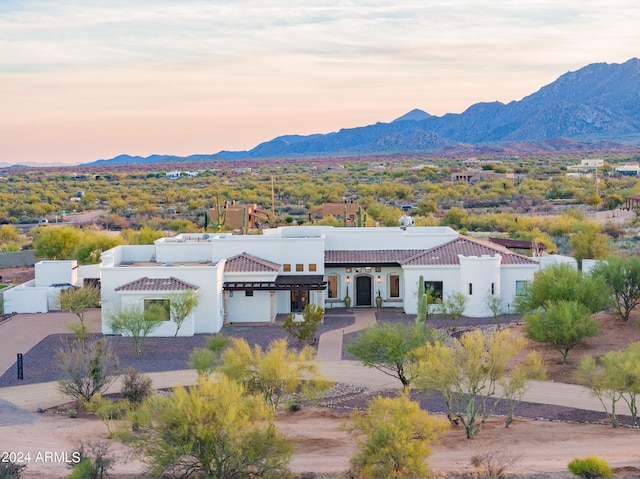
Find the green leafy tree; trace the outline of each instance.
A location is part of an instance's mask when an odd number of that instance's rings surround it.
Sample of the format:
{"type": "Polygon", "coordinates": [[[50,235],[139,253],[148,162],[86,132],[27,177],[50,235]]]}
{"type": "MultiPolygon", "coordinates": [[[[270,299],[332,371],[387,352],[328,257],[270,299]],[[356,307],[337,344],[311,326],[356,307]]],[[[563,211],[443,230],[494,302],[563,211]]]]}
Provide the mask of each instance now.
{"type": "Polygon", "coordinates": [[[108,234],[95,232],[85,232],[81,237],[74,251],[74,257],[82,264],[97,264],[101,262],[101,254],[110,249],[123,243],[123,240],[118,236],[113,236],[108,234]]]}
{"type": "Polygon", "coordinates": [[[579,224],[576,228],[576,232],[569,238],[569,243],[573,251],[574,258],[578,261],[579,269],[581,269],[582,259],[606,259],[611,251],[610,239],[607,235],[602,233],[602,226],[596,223],[588,223],[584,222],[579,224]]]}
{"type": "Polygon", "coordinates": [[[453,323],[452,330],[457,331],[460,320],[465,310],[469,300],[469,297],[461,292],[457,291],[447,295],[442,301],[439,301],[438,305],[440,311],[445,317],[449,316],[453,323]]]}
{"type": "Polygon", "coordinates": [[[176,329],[174,336],[175,338],[185,320],[199,305],[200,299],[197,293],[192,290],[185,290],[185,291],[173,293],[167,297],[169,298],[170,317],[171,321],[175,323],[176,329]]]}
{"type": "Polygon", "coordinates": [[[128,337],[132,345],[137,357],[141,353],[144,341],[147,336],[161,325],[164,320],[165,312],[160,310],[160,307],[152,307],[145,309],[142,306],[135,304],[122,306],[108,314],[108,325],[116,332],[128,337]]]}
{"type": "Polygon", "coordinates": [[[134,436],[134,443],[142,459],[150,464],[152,475],[157,476],[185,477],[201,474],[205,477],[215,479],[235,479],[257,477],[277,479],[286,475],[293,448],[281,435],[274,424],[272,411],[261,398],[249,394],[241,384],[221,375],[214,381],[207,377],[200,377],[196,386],[187,389],[179,386],[168,396],[151,396],[136,413],[137,432],[134,436]]]}
{"type": "Polygon", "coordinates": [[[437,330],[430,328],[426,329],[419,325],[410,326],[400,322],[375,324],[369,326],[357,336],[355,340],[346,346],[347,351],[361,361],[364,365],[378,370],[389,376],[399,379],[404,389],[409,389],[412,382],[418,373],[418,361],[414,354],[415,350],[427,342],[435,342],[443,337],[437,330]]]}
{"type": "Polygon", "coordinates": [[[633,256],[623,258],[619,256],[612,256],[606,261],[599,262],[591,272],[592,275],[602,277],[610,289],[613,304],[620,318],[625,322],[629,321],[630,315],[633,310],[640,302],[640,258],[633,256]]]}
{"type": "Polygon", "coordinates": [[[428,476],[428,465],[425,460],[431,453],[431,445],[447,428],[446,422],[440,420],[421,409],[419,404],[410,400],[408,392],[404,392],[399,397],[387,398],[379,396],[371,400],[365,413],[355,413],[351,415],[351,425],[349,429],[356,438],[357,450],[351,461],[355,477],[364,479],[413,478],[428,476]]]}
{"type": "Polygon", "coordinates": [[[613,427],[617,427],[619,423],[616,414],[616,405],[621,399],[627,404],[633,420],[636,424],[638,416],[637,396],[640,392],[640,343],[635,343],[622,351],[612,351],[604,355],[600,360],[598,365],[595,358],[591,356],[584,356],[580,363],[579,378],[582,384],[590,388],[593,394],[601,403],[613,427]]]}
{"type": "Polygon", "coordinates": [[[596,336],[599,332],[599,324],[592,316],[590,311],[582,304],[575,301],[557,301],[546,303],[544,310],[538,310],[524,316],[525,324],[522,331],[528,339],[548,344],[559,351],[562,356],[562,364],[566,363],[568,352],[586,338],[596,336]]]}
{"type": "Polygon", "coordinates": [[[59,305],[61,310],[70,312],[76,315],[80,321],[80,325],[73,325],[72,329],[80,341],[84,341],[87,333],[87,329],[84,320],[84,316],[87,310],[100,306],[100,290],[95,287],[89,286],[82,288],[69,288],[61,291],[59,295],[59,305]]]}
{"type": "MultiPolygon", "coordinates": [[[[415,387],[429,391],[439,391],[444,395],[447,406],[447,416],[450,421],[459,421],[464,427],[468,440],[476,437],[489,417],[493,415],[497,406],[506,397],[503,391],[501,395],[496,385],[503,385],[514,359],[526,345],[526,340],[512,336],[508,328],[487,334],[477,330],[464,333],[459,339],[453,339],[449,345],[439,342],[433,344],[427,343],[415,352],[419,362],[418,374],[414,381],[415,387]]],[[[529,354],[524,361],[533,364],[539,361],[535,352],[529,354]]],[[[518,397],[511,391],[507,397],[511,399],[518,397]]],[[[524,373],[538,369],[523,368],[524,373]]]]}
{"type": "Polygon", "coordinates": [[[57,350],[56,355],[60,378],[58,382],[58,388],[61,393],[72,397],[76,399],[89,401],[93,395],[105,392],[113,383],[117,379],[119,370],[119,360],[114,351],[102,339],[85,344],[75,341],[65,343],[57,350]]]}
{"type": "Polygon", "coordinates": [[[306,394],[311,394],[329,387],[329,383],[323,379],[314,360],[315,354],[311,347],[306,346],[299,352],[293,349],[288,349],[286,339],[281,339],[273,341],[265,352],[258,344],[252,349],[243,338],[233,338],[229,347],[222,354],[222,363],[216,371],[225,375],[234,380],[243,384],[249,392],[261,394],[266,402],[273,410],[277,409],[280,400],[284,395],[293,394],[301,391],[306,394]]]}
{"type": "Polygon", "coordinates": [[[318,328],[323,321],[324,317],[324,309],[314,304],[307,304],[304,309],[302,315],[303,321],[296,321],[294,315],[289,315],[283,325],[283,329],[294,338],[301,342],[307,341],[308,342],[315,341],[318,328]]]}
{"type": "Polygon", "coordinates": [[[514,304],[516,311],[522,314],[531,312],[544,307],[546,302],[573,301],[581,303],[592,313],[605,309],[609,303],[608,286],[602,277],[585,274],[566,264],[558,264],[544,269],[537,274],[534,281],[525,285],[521,294],[517,295],[514,304]]]}
{"type": "Polygon", "coordinates": [[[80,230],[74,227],[68,226],[58,226],[54,227],[47,226],[36,228],[33,232],[34,237],[33,246],[36,257],[54,260],[64,260],[73,258],[73,254],[79,244],[82,234],[80,230]]]}

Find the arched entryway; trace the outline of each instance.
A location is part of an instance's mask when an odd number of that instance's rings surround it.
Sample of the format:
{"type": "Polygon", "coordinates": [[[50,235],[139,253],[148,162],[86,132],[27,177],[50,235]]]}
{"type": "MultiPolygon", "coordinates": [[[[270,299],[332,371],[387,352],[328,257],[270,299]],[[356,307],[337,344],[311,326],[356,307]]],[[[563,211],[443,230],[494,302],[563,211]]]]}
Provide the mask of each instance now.
{"type": "Polygon", "coordinates": [[[367,275],[356,276],[356,291],[355,306],[372,306],[372,277],[367,275]]]}

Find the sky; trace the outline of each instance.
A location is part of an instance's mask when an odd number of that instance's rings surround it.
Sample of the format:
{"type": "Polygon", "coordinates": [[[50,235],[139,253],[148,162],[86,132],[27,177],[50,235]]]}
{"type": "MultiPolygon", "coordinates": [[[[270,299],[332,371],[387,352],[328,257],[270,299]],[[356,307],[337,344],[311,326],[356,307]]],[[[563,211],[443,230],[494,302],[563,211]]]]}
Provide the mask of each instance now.
{"type": "Polygon", "coordinates": [[[189,155],[250,149],[279,135],[323,133],[381,122],[389,122],[416,107],[436,116],[461,112],[476,102],[520,100],[566,73],[595,62],[620,63],[640,55],[640,6],[636,0],[450,0],[278,1],[232,0],[1,0],[0,5],[0,163],[84,163],[125,154],[145,156],[153,154],[189,155]]]}

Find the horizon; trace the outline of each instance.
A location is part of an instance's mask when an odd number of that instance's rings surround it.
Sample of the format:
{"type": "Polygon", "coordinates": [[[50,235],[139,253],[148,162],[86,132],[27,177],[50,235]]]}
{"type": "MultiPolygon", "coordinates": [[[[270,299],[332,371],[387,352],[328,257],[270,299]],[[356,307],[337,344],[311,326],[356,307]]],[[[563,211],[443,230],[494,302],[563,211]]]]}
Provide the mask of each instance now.
{"type": "Polygon", "coordinates": [[[427,5],[388,5],[378,0],[369,0],[358,6],[313,0],[300,7],[272,1],[268,7],[248,0],[234,3],[175,0],[79,4],[66,1],[8,0],[0,8],[0,42],[5,53],[0,60],[0,104],[4,105],[0,123],[0,163],[16,164],[43,163],[81,164],[123,155],[148,157],[153,154],[182,156],[246,150],[279,136],[323,133],[391,121],[416,108],[436,116],[461,112],[477,102],[504,102],[519,101],[565,74],[593,63],[622,63],[638,56],[640,11],[632,0],[589,1],[567,6],[546,0],[534,6],[522,1],[465,2],[458,0],[427,5]]]}

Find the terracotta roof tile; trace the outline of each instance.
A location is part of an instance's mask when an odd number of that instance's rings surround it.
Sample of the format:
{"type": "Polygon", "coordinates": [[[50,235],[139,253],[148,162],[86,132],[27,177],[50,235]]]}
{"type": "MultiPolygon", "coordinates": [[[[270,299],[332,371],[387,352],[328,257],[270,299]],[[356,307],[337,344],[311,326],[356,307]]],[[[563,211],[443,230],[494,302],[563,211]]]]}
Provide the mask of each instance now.
{"type": "Polygon", "coordinates": [[[513,252],[505,247],[475,239],[463,236],[459,236],[458,238],[442,245],[423,251],[407,259],[400,264],[405,265],[460,265],[458,255],[467,256],[481,256],[483,255],[494,256],[498,254],[502,256],[501,264],[505,265],[520,264],[537,264],[536,261],[530,258],[513,252]]]}
{"type": "Polygon", "coordinates": [[[194,290],[200,289],[196,286],[173,277],[165,278],[152,278],[144,277],[139,279],[115,288],[115,291],[183,291],[191,289],[194,290]]]}
{"type": "Polygon", "coordinates": [[[230,258],[226,261],[224,271],[227,272],[278,272],[281,265],[277,263],[257,257],[251,255],[245,252],[230,258]]]}
{"type": "Polygon", "coordinates": [[[327,250],[325,253],[325,264],[338,264],[361,263],[399,263],[425,250],[327,250]]]}

